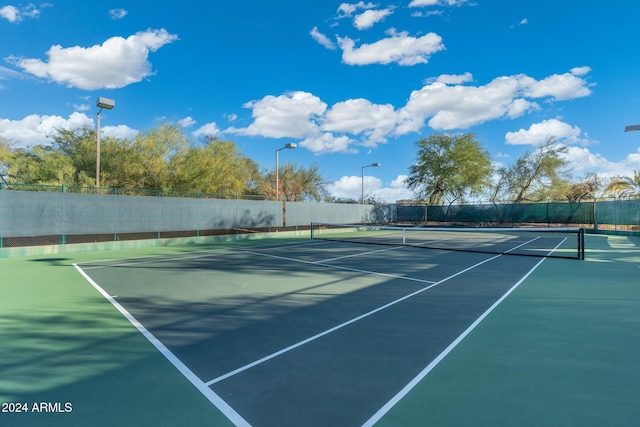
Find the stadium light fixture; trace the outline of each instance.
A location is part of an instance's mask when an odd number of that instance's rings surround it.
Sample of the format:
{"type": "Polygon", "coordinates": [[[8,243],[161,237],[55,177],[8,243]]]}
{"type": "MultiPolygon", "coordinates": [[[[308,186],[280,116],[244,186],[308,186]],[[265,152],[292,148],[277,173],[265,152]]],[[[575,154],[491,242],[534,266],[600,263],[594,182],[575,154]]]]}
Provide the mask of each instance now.
{"type": "Polygon", "coordinates": [[[640,131],[640,124],[638,125],[634,125],[626,126],[625,128],[625,132],[636,131],[640,131]]]}
{"type": "Polygon", "coordinates": [[[106,109],[111,110],[115,105],[115,101],[104,97],[99,97],[97,101],[96,105],[99,109],[97,116],[96,146],[96,188],[100,188],[100,126],[101,110],[106,109]]]}
{"type": "Polygon", "coordinates": [[[361,193],[362,199],[362,203],[364,206],[364,169],[368,167],[379,167],[381,166],[380,163],[374,162],[376,163],[369,164],[371,165],[362,166],[361,180],[361,184],[362,194],[361,193]]]}
{"type": "Polygon", "coordinates": [[[283,147],[276,150],[276,193],[275,200],[278,201],[279,199],[279,164],[278,155],[279,151],[287,149],[295,149],[298,145],[294,143],[288,143],[283,147]]]}

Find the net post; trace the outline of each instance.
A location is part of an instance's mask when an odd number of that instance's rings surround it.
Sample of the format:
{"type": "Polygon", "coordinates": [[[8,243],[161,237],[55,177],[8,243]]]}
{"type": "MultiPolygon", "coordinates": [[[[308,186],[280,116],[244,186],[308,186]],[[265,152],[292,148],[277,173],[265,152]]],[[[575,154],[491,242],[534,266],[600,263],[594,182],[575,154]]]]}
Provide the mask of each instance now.
{"type": "Polygon", "coordinates": [[[310,237],[312,241],[314,237],[314,222],[311,222],[310,237]]]}
{"type": "Polygon", "coordinates": [[[578,238],[578,242],[579,246],[578,250],[579,254],[579,259],[584,261],[585,257],[585,228],[583,227],[579,229],[578,238]]]}

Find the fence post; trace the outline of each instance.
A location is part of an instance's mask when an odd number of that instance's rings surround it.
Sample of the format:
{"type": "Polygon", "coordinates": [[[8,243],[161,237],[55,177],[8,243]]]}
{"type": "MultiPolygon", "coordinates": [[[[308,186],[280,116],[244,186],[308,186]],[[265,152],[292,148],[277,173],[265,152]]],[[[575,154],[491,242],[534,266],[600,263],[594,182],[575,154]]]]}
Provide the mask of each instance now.
{"type": "Polygon", "coordinates": [[[286,201],[284,200],[282,200],[282,206],[283,218],[283,222],[282,226],[285,227],[286,227],[286,201]]]}

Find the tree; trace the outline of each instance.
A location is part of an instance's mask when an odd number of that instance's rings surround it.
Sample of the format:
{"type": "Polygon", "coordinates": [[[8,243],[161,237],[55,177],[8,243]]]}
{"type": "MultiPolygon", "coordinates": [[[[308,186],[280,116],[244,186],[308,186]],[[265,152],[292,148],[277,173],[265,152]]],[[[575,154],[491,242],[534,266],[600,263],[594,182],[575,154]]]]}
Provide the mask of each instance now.
{"type": "Polygon", "coordinates": [[[631,198],[636,197],[640,197],[640,171],[634,171],[633,177],[625,176],[618,176],[613,178],[608,188],[611,191],[622,197],[627,197],[631,198]]]}
{"type": "MultiPolygon", "coordinates": [[[[303,167],[299,167],[292,163],[287,162],[285,165],[280,167],[279,176],[279,199],[290,201],[298,201],[309,200],[320,201],[328,198],[327,183],[320,173],[317,165],[312,165],[307,168],[303,167]]],[[[268,196],[275,196],[276,179],[275,171],[267,174],[262,184],[262,194],[268,196]]]]}
{"type": "Polygon", "coordinates": [[[63,154],[49,146],[36,146],[29,148],[21,148],[11,151],[0,146],[0,175],[5,175],[1,178],[5,182],[36,184],[73,185],[74,181],[75,169],[67,157],[63,154]]]}
{"type": "MultiPolygon", "coordinates": [[[[83,186],[95,186],[96,157],[96,133],[94,129],[87,127],[73,129],[64,129],[60,128],[52,135],[53,141],[52,145],[54,149],[64,155],[75,169],[72,185],[83,186]]],[[[102,138],[101,147],[107,146],[114,138],[102,138]]],[[[106,158],[103,152],[101,164],[106,158]]]]}
{"type": "Polygon", "coordinates": [[[591,172],[584,175],[586,176],[577,182],[568,184],[563,191],[564,199],[571,203],[579,203],[585,200],[593,199],[594,201],[603,198],[610,190],[610,188],[614,181],[603,178],[597,174],[591,172]]]}
{"type": "Polygon", "coordinates": [[[441,205],[446,200],[451,203],[469,196],[474,196],[479,194],[490,185],[490,177],[493,170],[489,154],[476,139],[473,133],[453,136],[436,134],[417,142],[418,150],[416,163],[409,168],[410,175],[406,181],[409,188],[415,192],[416,199],[426,202],[430,205],[441,205]]]}
{"type": "Polygon", "coordinates": [[[172,172],[171,190],[177,191],[200,192],[237,195],[255,192],[255,183],[258,167],[256,163],[240,154],[232,141],[221,141],[213,137],[206,137],[204,145],[190,147],[185,151],[173,156],[170,162],[170,168],[172,172]]]}
{"type": "Polygon", "coordinates": [[[493,192],[492,201],[507,201],[513,203],[534,202],[559,197],[558,190],[564,187],[567,182],[565,171],[567,161],[560,156],[568,150],[566,146],[556,143],[554,139],[549,139],[544,145],[531,152],[527,152],[510,166],[498,170],[498,180],[493,192]]]}
{"type": "Polygon", "coordinates": [[[0,181],[4,183],[8,183],[10,179],[9,170],[10,166],[14,157],[12,146],[10,142],[4,138],[0,137],[0,181]]]}

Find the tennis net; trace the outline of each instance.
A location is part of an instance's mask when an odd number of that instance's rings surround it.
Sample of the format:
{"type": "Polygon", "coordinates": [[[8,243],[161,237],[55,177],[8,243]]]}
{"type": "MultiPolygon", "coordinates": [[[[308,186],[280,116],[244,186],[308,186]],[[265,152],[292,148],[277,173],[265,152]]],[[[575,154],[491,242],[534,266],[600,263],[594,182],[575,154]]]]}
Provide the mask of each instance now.
{"type": "Polygon", "coordinates": [[[584,259],[584,229],[580,228],[448,228],[380,226],[345,224],[311,223],[311,239],[357,243],[415,247],[457,251],[559,258],[584,259]]]}

